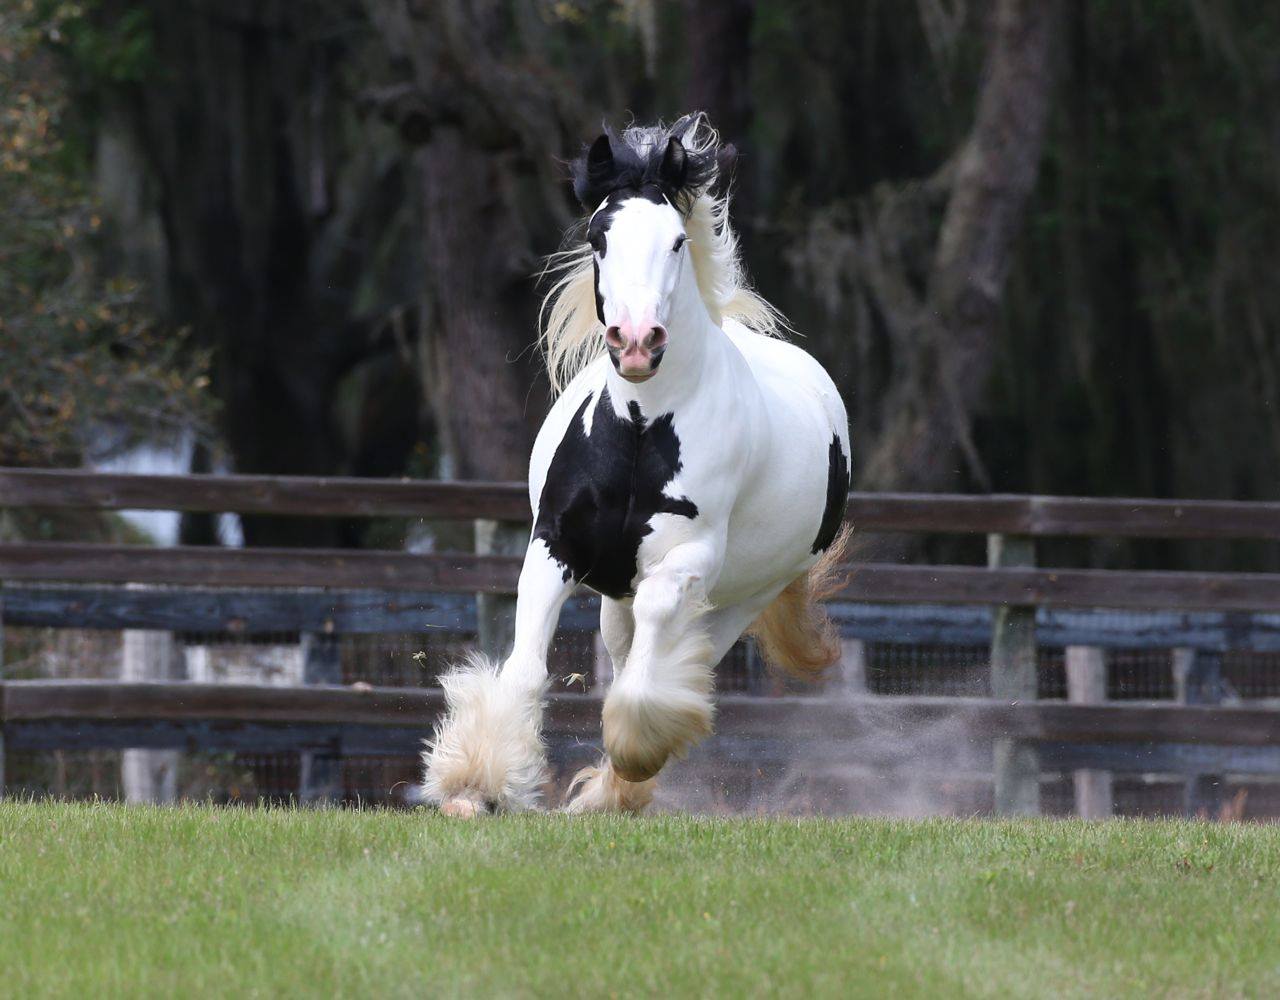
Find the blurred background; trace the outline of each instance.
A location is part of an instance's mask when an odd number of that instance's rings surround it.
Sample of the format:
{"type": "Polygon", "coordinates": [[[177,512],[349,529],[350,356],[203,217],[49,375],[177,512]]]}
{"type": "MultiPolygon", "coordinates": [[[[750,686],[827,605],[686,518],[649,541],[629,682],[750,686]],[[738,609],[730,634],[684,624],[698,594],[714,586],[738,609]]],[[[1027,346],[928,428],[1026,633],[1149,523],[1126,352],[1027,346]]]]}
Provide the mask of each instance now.
{"type": "MultiPolygon", "coordinates": [[[[0,25],[0,465],[120,470],[519,480],[550,394],[535,345],[541,262],[577,218],[564,164],[608,124],[667,119],[701,108],[738,151],[733,214],[753,283],[785,313],[840,386],[852,418],[855,489],[1274,500],[1280,478],[1280,6],[1215,0],[698,0],[6,0],[0,25]]],[[[471,529],[394,521],[196,514],[117,516],[0,510],[3,537],[262,546],[467,548],[471,529]]],[[[1280,570],[1278,545],[1081,539],[1053,542],[1060,559],[1087,566],[1280,570]]],[[[884,652],[884,671],[933,676],[985,675],[987,651],[884,652]]],[[[1114,667],[1142,697],[1173,689],[1167,649],[1144,674],[1137,654],[1114,667]]],[[[50,637],[11,629],[9,659],[28,641],[32,677],[68,671],[50,637]]],[[[871,541],[884,554],[980,557],[981,541],[871,541]]]]}
{"type": "MultiPolygon", "coordinates": [[[[130,449],[168,450],[179,469],[251,472],[520,479],[549,393],[533,345],[539,289],[533,277],[576,216],[563,165],[608,122],[666,120],[700,107],[739,150],[734,214],[754,283],[786,313],[841,386],[852,416],[856,484],[866,489],[999,490],[1095,495],[1272,498],[1280,481],[1280,253],[1280,9],[1220,0],[1083,0],[999,5],[989,0],[561,0],[367,0],[10,1],[0,17],[3,128],[0,256],[0,464],[117,463],[130,449]],[[977,273],[983,294],[956,294],[953,273],[977,273]]],[[[360,544],[351,525],[245,518],[247,544],[360,544]]],[[[193,518],[182,526],[185,541],[212,541],[217,526],[193,518]]]]}

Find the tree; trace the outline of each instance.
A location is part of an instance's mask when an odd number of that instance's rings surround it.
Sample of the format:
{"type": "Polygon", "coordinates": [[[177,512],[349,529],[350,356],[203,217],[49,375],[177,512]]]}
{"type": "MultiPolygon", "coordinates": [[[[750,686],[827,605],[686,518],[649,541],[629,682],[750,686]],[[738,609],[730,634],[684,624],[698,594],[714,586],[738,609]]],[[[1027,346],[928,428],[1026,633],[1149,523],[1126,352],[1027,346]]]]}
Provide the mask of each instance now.
{"type": "Polygon", "coordinates": [[[0,197],[7,209],[0,216],[0,465],[77,466],[86,458],[101,458],[137,443],[201,431],[208,412],[206,358],[190,348],[183,333],[155,323],[145,293],[136,282],[105,275],[99,261],[101,217],[86,185],[87,161],[65,135],[69,87],[63,69],[50,50],[50,41],[63,37],[76,13],[72,8],[43,9],[30,6],[0,12],[0,136],[0,197]]]}

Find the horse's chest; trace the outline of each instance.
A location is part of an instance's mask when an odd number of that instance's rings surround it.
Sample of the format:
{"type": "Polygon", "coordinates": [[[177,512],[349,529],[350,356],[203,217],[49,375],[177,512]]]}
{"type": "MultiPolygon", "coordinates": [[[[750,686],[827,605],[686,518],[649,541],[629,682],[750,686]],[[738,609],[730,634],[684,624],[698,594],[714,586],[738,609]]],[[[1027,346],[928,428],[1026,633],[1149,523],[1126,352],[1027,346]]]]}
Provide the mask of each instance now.
{"type": "Polygon", "coordinates": [[[584,417],[593,399],[586,399],[573,418],[550,463],[540,499],[534,537],[544,541],[553,558],[564,568],[565,575],[585,584],[607,596],[617,598],[631,594],[641,539],[652,531],[651,518],[660,513],[696,518],[698,509],[687,497],[672,498],[663,491],[681,470],[680,443],[669,413],[648,421],[633,402],[628,417],[618,417],[604,389],[595,407],[589,434],[584,427],[584,417]]]}

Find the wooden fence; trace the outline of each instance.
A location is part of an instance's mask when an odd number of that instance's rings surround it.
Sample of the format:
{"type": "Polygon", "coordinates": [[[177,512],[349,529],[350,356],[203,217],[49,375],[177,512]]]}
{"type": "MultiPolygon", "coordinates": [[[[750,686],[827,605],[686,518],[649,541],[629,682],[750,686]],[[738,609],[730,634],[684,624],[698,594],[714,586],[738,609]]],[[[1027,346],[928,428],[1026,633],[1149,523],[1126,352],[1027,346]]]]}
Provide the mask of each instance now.
{"type": "MultiPolygon", "coordinates": [[[[906,733],[928,721],[954,720],[977,737],[994,739],[996,806],[1000,812],[1037,812],[1040,775],[1045,766],[1076,771],[1077,801],[1088,814],[1108,811],[1107,770],[1164,768],[1189,775],[1189,809],[1213,808],[1212,775],[1231,770],[1280,770],[1280,712],[1270,706],[1221,706],[1221,655],[1226,649],[1280,650],[1280,575],[1063,569],[1036,567],[1035,540],[1048,535],[1215,539],[1280,539],[1280,504],[1045,497],[852,494],[847,518],[861,531],[986,534],[987,566],[856,564],[832,609],[851,645],[840,698],[722,698],[719,729],[738,736],[771,740],[785,714],[788,738],[830,740],[874,722],[906,733]],[[856,644],[865,641],[990,642],[991,699],[871,697],[859,685],[856,644]],[[1180,704],[1106,704],[1102,649],[1144,645],[1177,648],[1180,704]],[[1036,701],[1037,648],[1042,643],[1067,646],[1068,702],[1036,701]],[[1124,624],[1094,609],[1128,609],[1124,624]]],[[[353,689],[336,686],[331,638],[341,633],[415,631],[431,626],[479,629],[508,612],[520,565],[509,539],[527,530],[528,503],[524,485],[236,476],[150,476],[0,469],[0,508],[162,510],[478,521],[508,538],[474,555],[341,550],[237,549],[31,542],[0,543],[0,624],[83,628],[255,632],[296,631],[310,637],[305,677],[314,687],[289,689],[176,682],[0,681],[0,778],[5,750],[77,746],[296,749],[315,756],[413,752],[440,706],[438,691],[427,689],[353,689]]],[[[598,729],[598,700],[561,694],[548,712],[551,732],[586,735],[598,729]]],[[[571,600],[561,627],[593,629],[591,601],[571,600]]]]}

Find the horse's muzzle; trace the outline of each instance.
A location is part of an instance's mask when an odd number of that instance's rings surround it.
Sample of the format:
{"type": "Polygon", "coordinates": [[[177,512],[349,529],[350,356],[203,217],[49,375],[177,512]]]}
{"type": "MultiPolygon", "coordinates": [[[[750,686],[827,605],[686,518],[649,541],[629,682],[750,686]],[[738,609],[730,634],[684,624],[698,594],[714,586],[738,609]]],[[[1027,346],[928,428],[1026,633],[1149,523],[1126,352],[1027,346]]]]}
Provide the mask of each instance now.
{"type": "Polygon", "coordinates": [[[639,334],[618,326],[611,326],[606,330],[605,341],[612,363],[623,378],[634,383],[646,382],[656,371],[663,357],[667,341],[667,330],[659,325],[655,325],[639,334]]]}

